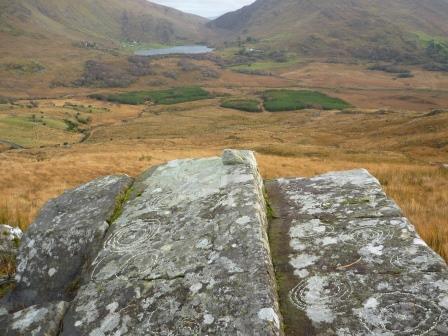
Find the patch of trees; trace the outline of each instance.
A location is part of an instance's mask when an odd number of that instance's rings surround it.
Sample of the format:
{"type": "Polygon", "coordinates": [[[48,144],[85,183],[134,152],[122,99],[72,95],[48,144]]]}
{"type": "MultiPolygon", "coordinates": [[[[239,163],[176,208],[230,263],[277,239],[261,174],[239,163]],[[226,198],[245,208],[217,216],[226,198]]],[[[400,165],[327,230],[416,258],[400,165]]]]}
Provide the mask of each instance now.
{"type": "Polygon", "coordinates": [[[209,79],[213,78],[215,79],[220,77],[220,76],[219,72],[211,68],[200,66],[192,62],[188,59],[187,58],[183,58],[179,60],[177,64],[181,71],[186,72],[200,71],[201,77],[205,79],[209,79]]]}
{"type": "Polygon", "coordinates": [[[143,56],[129,56],[127,65],[116,65],[93,60],[90,60],[85,63],[83,75],[73,83],[74,86],[79,87],[127,87],[136,81],[138,77],[152,75],[156,74],[148,58],[143,56]]]}
{"type": "Polygon", "coordinates": [[[448,64],[448,43],[444,43],[435,41],[436,40],[431,40],[428,44],[425,50],[426,54],[434,61],[436,62],[448,64]]]}
{"type": "Polygon", "coordinates": [[[364,59],[372,61],[392,61],[397,63],[408,64],[414,64],[419,63],[423,60],[417,56],[415,53],[411,53],[401,50],[389,47],[379,47],[367,46],[362,48],[356,49],[353,51],[353,55],[355,58],[364,59]]]}
{"type": "Polygon", "coordinates": [[[288,56],[285,50],[275,50],[273,51],[257,49],[249,48],[240,48],[228,65],[238,65],[249,64],[261,61],[271,61],[279,63],[283,63],[288,61],[288,56]]]}
{"type": "Polygon", "coordinates": [[[187,72],[199,70],[200,68],[199,66],[185,58],[183,58],[179,60],[177,65],[182,71],[187,72]]]}
{"type": "Polygon", "coordinates": [[[73,84],[78,87],[86,86],[101,87],[126,87],[135,82],[136,78],[123,69],[118,68],[115,66],[97,61],[90,60],[85,63],[84,72],[81,78],[75,81],[73,84]]]}
{"type": "Polygon", "coordinates": [[[424,69],[431,71],[441,71],[448,72],[448,43],[445,43],[432,40],[428,44],[425,50],[426,54],[432,61],[424,65],[424,69]]]}
{"type": "Polygon", "coordinates": [[[236,69],[233,71],[240,73],[249,75],[264,76],[271,76],[274,74],[271,72],[262,70],[250,69],[236,69]]]}
{"type": "Polygon", "coordinates": [[[399,78],[408,78],[413,77],[412,72],[401,66],[392,64],[376,64],[369,67],[368,66],[368,70],[377,71],[388,72],[386,73],[397,74],[398,79],[399,78]]]}
{"type": "Polygon", "coordinates": [[[209,68],[204,68],[203,70],[202,68],[201,74],[202,78],[207,79],[216,79],[220,77],[220,73],[217,71],[213,69],[209,68]]]}
{"type": "Polygon", "coordinates": [[[138,77],[142,76],[153,75],[155,74],[155,72],[148,58],[149,57],[139,56],[134,55],[136,56],[131,56],[128,58],[129,68],[129,73],[134,76],[138,77]]]}
{"type": "Polygon", "coordinates": [[[448,63],[442,64],[444,63],[430,63],[423,65],[423,67],[425,70],[432,71],[437,71],[448,72],[448,63]]]}
{"type": "Polygon", "coordinates": [[[18,74],[31,74],[41,72],[45,70],[45,67],[41,64],[35,61],[29,61],[31,62],[21,63],[9,63],[1,64],[0,67],[8,71],[12,71],[18,74]]]}

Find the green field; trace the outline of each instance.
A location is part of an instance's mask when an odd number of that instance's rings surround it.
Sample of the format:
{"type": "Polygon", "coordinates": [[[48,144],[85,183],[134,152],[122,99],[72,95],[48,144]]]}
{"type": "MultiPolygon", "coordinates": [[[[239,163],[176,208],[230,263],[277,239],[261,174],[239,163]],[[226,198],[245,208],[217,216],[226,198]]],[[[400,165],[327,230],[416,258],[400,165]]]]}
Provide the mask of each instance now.
{"type": "Polygon", "coordinates": [[[90,96],[91,98],[124,104],[135,105],[139,105],[149,101],[158,104],[167,105],[198,100],[212,98],[210,93],[199,87],[180,87],[166,90],[152,91],[137,91],[118,94],[112,94],[108,95],[96,94],[90,96]]]}
{"type": "Polygon", "coordinates": [[[221,103],[221,107],[239,110],[249,112],[261,112],[260,103],[259,101],[252,99],[230,99],[232,100],[227,100],[221,103]]]}
{"type": "Polygon", "coordinates": [[[79,140],[79,133],[69,132],[66,122],[61,119],[48,117],[37,114],[36,115],[22,116],[16,116],[0,115],[0,140],[6,140],[27,147],[35,147],[45,145],[60,144],[66,142],[75,142],[79,140]]]}
{"type": "Polygon", "coordinates": [[[327,110],[337,109],[338,110],[344,109],[350,107],[350,104],[338,98],[331,97],[319,92],[315,91],[302,90],[298,91],[294,90],[269,90],[264,92],[263,97],[265,109],[271,112],[286,111],[302,110],[300,109],[313,108],[327,110]]]}

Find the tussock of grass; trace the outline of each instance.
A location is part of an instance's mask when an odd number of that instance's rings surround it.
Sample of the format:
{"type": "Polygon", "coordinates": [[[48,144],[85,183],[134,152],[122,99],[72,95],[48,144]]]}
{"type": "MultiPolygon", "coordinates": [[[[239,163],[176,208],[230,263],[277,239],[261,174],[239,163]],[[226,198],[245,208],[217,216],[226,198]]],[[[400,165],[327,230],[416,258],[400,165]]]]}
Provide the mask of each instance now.
{"type": "Polygon", "coordinates": [[[232,100],[227,100],[221,103],[221,107],[239,110],[247,112],[261,112],[260,103],[259,101],[252,99],[230,99],[232,100]]]}
{"type": "Polygon", "coordinates": [[[132,193],[132,188],[129,188],[129,189],[123,192],[119,195],[118,196],[115,202],[115,208],[113,213],[108,221],[109,224],[111,224],[117,220],[121,215],[123,211],[123,207],[124,205],[129,199],[132,193]]]}
{"type": "Polygon", "coordinates": [[[330,97],[322,93],[315,91],[302,90],[298,91],[292,90],[270,90],[265,92],[263,96],[265,109],[271,112],[299,110],[309,108],[314,108],[326,110],[343,109],[350,107],[350,104],[338,98],[330,97]]]}
{"type": "Polygon", "coordinates": [[[90,96],[91,98],[124,104],[135,105],[139,105],[149,101],[157,104],[168,105],[198,100],[211,98],[210,93],[199,87],[180,87],[166,90],[152,91],[137,91],[118,94],[104,95],[95,94],[90,96]]]}
{"type": "Polygon", "coordinates": [[[10,280],[15,273],[16,262],[14,257],[10,255],[6,254],[0,254],[0,298],[7,294],[12,287],[14,283],[10,280]]]}
{"type": "Polygon", "coordinates": [[[27,205],[22,202],[18,202],[17,200],[8,200],[2,199],[0,202],[0,224],[7,224],[14,227],[18,227],[24,230],[30,224],[31,218],[30,213],[26,209],[27,205]]]}

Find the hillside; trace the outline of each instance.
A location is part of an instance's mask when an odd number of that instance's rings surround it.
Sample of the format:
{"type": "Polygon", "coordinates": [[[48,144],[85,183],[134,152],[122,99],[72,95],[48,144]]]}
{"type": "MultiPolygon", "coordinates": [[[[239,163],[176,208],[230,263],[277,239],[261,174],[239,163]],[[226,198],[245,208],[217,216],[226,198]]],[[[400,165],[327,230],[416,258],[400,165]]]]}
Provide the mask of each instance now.
{"type": "Polygon", "coordinates": [[[38,87],[45,88],[68,85],[81,77],[89,60],[100,62],[100,72],[105,64],[114,63],[108,67],[117,71],[116,77],[123,77],[120,69],[126,66],[126,57],[136,49],[162,45],[193,43],[201,40],[205,19],[169,8],[151,3],[145,0],[82,0],[78,1],[62,0],[0,0],[0,96],[29,96],[29,89],[38,87]]]}
{"type": "Polygon", "coordinates": [[[191,41],[198,38],[201,26],[205,19],[143,0],[101,0],[95,1],[83,0],[74,2],[65,0],[20,0],[12,2],[7,0],[0,0],[0,33],[3,39],[9,35],[18,38],[27,36],[41,39],[59,37],[75,40],[85,39],[100,41],[134,41],[152,43],[172,43],[180,40],[191,41]]]}
{"type": "Polygon", "coordinates": [[[359,0],[355,1],[349,0],[260,0],[239,10],[224,15],[208,24],[219,31],[228,39],[240,37],[244,39],[248,37],[259,39],[262,44],[296,51],[303,55],[345,58],[343,57],[374,60],[395,60],[409,62],[448,62],[448,0],[427,0],[423,1],[411,0],[359,0]]]}

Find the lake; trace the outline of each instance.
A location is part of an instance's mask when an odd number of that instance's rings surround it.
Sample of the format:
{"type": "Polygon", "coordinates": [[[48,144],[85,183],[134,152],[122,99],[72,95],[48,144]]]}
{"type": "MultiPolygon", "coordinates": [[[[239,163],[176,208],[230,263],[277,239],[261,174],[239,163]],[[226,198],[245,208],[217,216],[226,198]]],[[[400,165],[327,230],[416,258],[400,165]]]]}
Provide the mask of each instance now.
{"type": "Polygon", "coordinates": [[[153,49],[141,50],[135,52],[136,55],[143,56],[156,56],[160,55],[181,54],[201,54],[210,52],[215,50],[206,46],[198,45],[187,45],[185,46],[178,46],[166,48],[153,49]]]}

